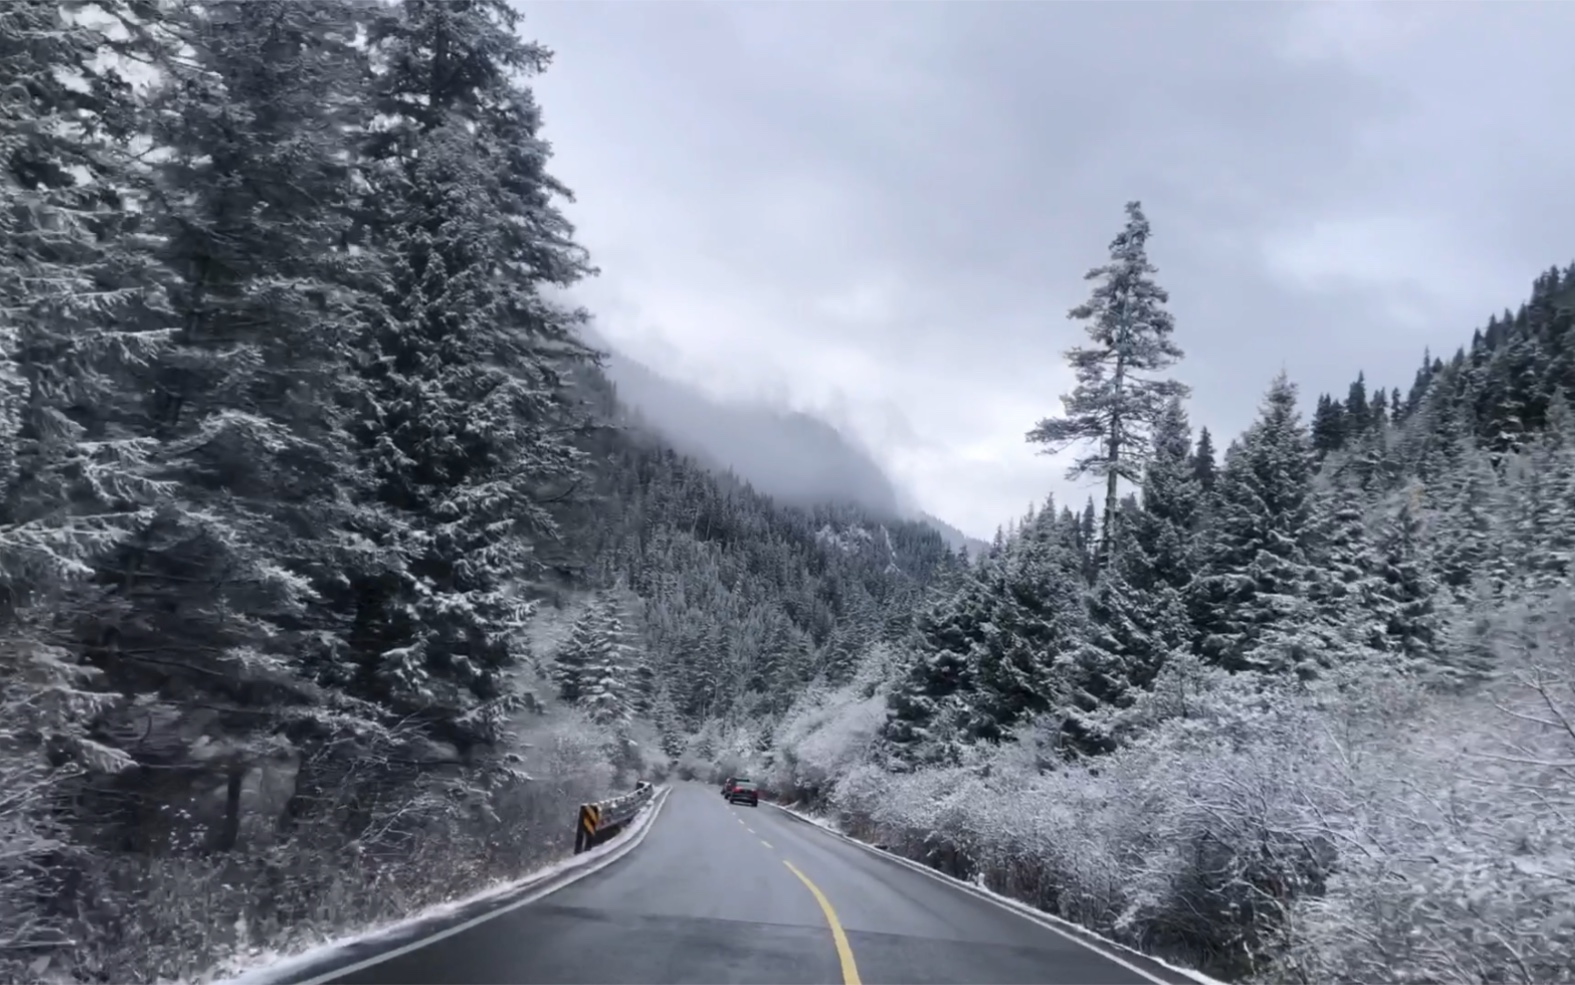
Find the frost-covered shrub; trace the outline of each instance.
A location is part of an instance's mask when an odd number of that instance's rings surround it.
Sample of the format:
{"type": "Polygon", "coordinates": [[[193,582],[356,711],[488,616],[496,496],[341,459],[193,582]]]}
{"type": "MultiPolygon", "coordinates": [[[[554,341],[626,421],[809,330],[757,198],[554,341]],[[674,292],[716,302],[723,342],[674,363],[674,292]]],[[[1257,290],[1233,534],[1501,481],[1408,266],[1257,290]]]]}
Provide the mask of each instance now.
{"type": "Polygon", "coordinates": [[[310,818],[274,840],[243,843],[229,853],[183,851],[131,854],[90,847],[65,891],[75,919],[59,924],[76,944],[44,954],[51,960],[7,980],[192,981],[224,973],[240,964],[303,949],[332,938],[406,918],[422,910],[522,876],[572,852],[574,815],[579,804],[613,793],[612,734],[571,711],[521,721],[520,761],[434,762],[414,771],[407,762],[410,748],[385,741],[366,744],[347,760],[308,764],[326,783],[310,785],[298,779],[300,793],[311,789],[310,818]]]}
{"type": "Polygon", "coordinates": [[[1311,683],[1218,671],[1179,653],[1139,702],[1111,719],[1126,743],[1114,753],[1072,767],[1047,754],[1052,728],[1025,727],[1012,743],[977,748],[962,766],[889,774],[869,754],[878,708],[868,692],[852,687],[805,697],[778,728],[771,781],[817,791],[825,808],[849,834],[1025,901],[1152,953],[1172,956],[1230,979],[1403,982],[1575,982],[1575,639],[1575,602],[1568,593],[1531,601],[1490,620],[1498,677],[1481,691],[1440,690],[1425,676],[1381,659],[1331,669],[1311,683]]]}
{"type": "Polygon", "coordinates": [[[536,784],[545,785],[555,799],[578,804],[595,800],[611,788],[615,767],[612,757],[614,738],[612,733],[574,710],[565,710],[544,720],[533,728],[522,730],[520,738],[527,748],[526,765],[536,784]]]}
{"type": "MultiPolygon", "coordinates": [[[[36,751],[26,747],[2,724],[0,738],[0,980],[21,981],[37,977],[39,970],[27,970],[39,955],[66,942],[63,918],[40,908],[39,899],[47,899],[53,888],[49,867],[53,859],[66,849],[64,833],[49,813],[48,805],[55,778],[36,751]]],[[[0,714],[8,725],[16,706],[10,701],[0,702],[0,714]]]]}
{"type": "Polygon", "coordinates": [[[1053,753],[1055,725],[1031,723],[1000,747],[977,747],[963,766],[891,775],[870,761],[871,740],[881,718],[879,705],[852,687],[802,702],[778,729],[779,767],[800,785],[816,784],[835,817],[848,832],[962,878],[970,879],[1136,946],[1178,957],[1236,978],[1263,969],[1290,947],[1295,902],[1322,893],[1339,854],[1338,838],[1323,819],[1325,788],[1333,778],[1323,764],[1341,760],[1340,734],[1351,740],[1384,719],[1368,706],[1377,699],[1408,708],[1416,687],[1368,667],[1367,687],[1351,688],[1338,674],[1312,687],[1251,675],[1228,675],[1181,655],[1167,668],[1152,690],[1116,724],[1130,739],[1118,752],[1078,766],[1064,765],[1053,753]]]}
{"type": "Polygon", "coordinates": [[[72,840],[68,817],[70,784],[90,773],[111,775],[126,768],[126,755],[95,740],[84,725],[110,699],[92,688],[97,671],[77,664],[64,649],[50,644],[28,613],[22,613],[0,635],[0,981],[42,980],[47,974],[52,953],[75,946],[70,910],[58,901],[68,893],[71,874],[93,868],[95,859],[72,840]]]}
{"type": "Polygon", "coordinates": [[[793,705],[776,731],[772,758],[760,777],[767,787],[792,801],[804,800],[818,806],[830,786],[851,769],[869,758],[878,732],[886,717],[885,690],[874,689],[856,677],[852,685],[833,691],[810,689],[793,705]]]}
{"type": "Polygon", "coordinates": [[[1342,824],[1346,848],[1328,895],[1299,907],[1299,944],[1284,965],[1307,980],[1356,980],[1382,982],[1575,982],[1575,605],[1567,592],[1512,609],[1495,620],[1500,676],[1480,693],[1438,701],[1381,755],[1344,759],[1342,824]]]}

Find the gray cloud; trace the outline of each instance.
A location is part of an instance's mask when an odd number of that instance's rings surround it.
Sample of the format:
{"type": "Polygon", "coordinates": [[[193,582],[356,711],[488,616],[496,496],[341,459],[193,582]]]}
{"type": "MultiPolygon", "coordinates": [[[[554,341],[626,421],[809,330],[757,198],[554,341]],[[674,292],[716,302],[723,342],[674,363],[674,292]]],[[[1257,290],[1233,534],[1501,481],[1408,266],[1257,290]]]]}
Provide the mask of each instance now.
{"type": "Polygon", "coordinates": [[[1452,351],[1489,313],[1518,302],[1536,272],[1575,255],[1565,94],[1575,89],[1575,4],[525,4],[528,32],[559,52],[537,87],[562,176],[582,199],[569,210],[605,274],[578,292],[613,342],[636,358],[720,396],[762,396],[825,416],[863,440],[924,508],[980,536],[1049,490],[1080,503],[1087,491],[1062,482],[1062,464],[1036,456],[1021,437],[1070,384],[1059,353],[1080,338],[1064,312],[1084,296],[1083,271],[1101,261],[1128,198],[1142,198],[1155,228],[1154,252],[1189,357],[1177,373],[1194,386],[1193,417],[1227,438],[1247,423],[1270,376],[1284,365],[1310,394],[1343,387],[1359,368],[1376,384],[1407,386],[1425,345],[1452,351]]]}
{"type": "Polygon", "coordinates": [[[889,518],[909,513],[894,485],[863,448],[818,417],[781,412],[759,404],[715,401],[652,371],[636,361],[616,355],[607,362],[608,375],[614,383],[621,401],[636,412],[638,420],[647,428],[665,436],[674,448],[716,468],[730,470],[759,490],[787,503],[805,505],[835,501],[855,501],[889,518]]]}

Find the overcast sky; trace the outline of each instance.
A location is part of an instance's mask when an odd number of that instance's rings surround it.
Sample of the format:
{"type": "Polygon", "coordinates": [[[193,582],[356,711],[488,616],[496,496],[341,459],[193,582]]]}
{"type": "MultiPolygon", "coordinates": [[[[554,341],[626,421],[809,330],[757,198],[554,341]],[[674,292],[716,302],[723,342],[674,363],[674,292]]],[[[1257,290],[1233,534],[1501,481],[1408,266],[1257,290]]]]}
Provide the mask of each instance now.
{"type": "Polygon", "coordinates": [[[653,367],[724,396],[762,396],[820,413],[860,437],[924,508],[980,537],[1049,491],[1080,505],[1092,486],[1064,481],[1064,463],[1035,454],[1022,436],[1070,386],[1061,351],[1083,338],[1065,312],[1085,297],[1084,271],[1104,260],[1128,199],[1141,199],[1153,227],[1151,255],[1172,298],[1193,420],[1228,440],[1250,421],[1263,389],[1282,365],[1302,387],[1305,407],[1320,390],[1343,390],[1359,368],[1373,384],[1408,387],[1425,345],[1450,352],[1494,311],[1519,304],[1538,271],[1575,259],[1574,3],[1000,3],[521,3],[527,34],[556,50],[553,68],[535,83],[560,176],[579,197],[567,210],[603,274],[576,292],[614,344],[653,367]]]}

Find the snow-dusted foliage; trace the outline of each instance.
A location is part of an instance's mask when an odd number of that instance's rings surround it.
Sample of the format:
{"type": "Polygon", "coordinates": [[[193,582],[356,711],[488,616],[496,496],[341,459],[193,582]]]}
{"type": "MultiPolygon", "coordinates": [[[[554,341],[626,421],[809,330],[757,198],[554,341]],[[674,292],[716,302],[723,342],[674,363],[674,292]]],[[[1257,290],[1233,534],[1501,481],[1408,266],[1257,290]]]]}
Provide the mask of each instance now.
{"type": "Polygon", "coordinates": [[[236,953],[288,950],[522,873],[566,851],[573,807],[645,777],[749,775],[868,837],[1140,945],[1240,978],[1417,982],[1572,981],[1575,605],[1569,587],[1575,542],[1575,270],[1543,274],[1522,310],[1495,319],[1450,361],[1427,357],[1408,393],[1356,381],[1342,400],[1322,395],[1305,425],[1289,375],[1273,381],[1254,424],[1219,456],[1206,429],[1193,440],[1180,385],[1162,376],[1181,354],[1146,252],[1149,224],[1135,204],[1077,319],[1090,325],[1064,418],[1040,423],[1035,440],[1097,443],[1078,470],[1107,478],[1105,509],[1048,502],[1001,530],[988,550],[959,557],[933,528],[832,505],[787,508],[662,446],[628,417],[577,331],[585,315],[553,300],[592,269],[564,216],[529,78],[549,65],[507,0],[5,0],[0,6],[0,971],[6,980],[189,980],[236,953]]]}
{"type": "Polygon", "coordinates": [[[1319,761],[1324,780],[1309,793],[1306,824],[1320,824],[1343,850],[1325,894],[1299,900],[1288,917],[1296,933],[1282,965],[1310,980],[1435,982],[1446,981],[1569,982],[1575,978],[1575,830],[1569,822],[1575,806],[1575,597],[1566,588],[1547,601],[1517,605],[1495,617],[1496,679],[1482,690],[1405,709],[1406,729],[1380,729],[1381,741],[1359,742],[1359,735],[1333,735],[1332,755],[1319,761]]]}
{"type": "MultiPolygon", "coordinates": [[[[1179,401],[1161,416],[1139,496],[1124,500],[1109,552],[1093,550],[1094,516],[1046,507],[1011,525],[962,580],[923,609],[895,650],[893,670],[870,686],[811,684],[776,725],[771,747],[744,760],[785,798],[828,813],[850,833],[1030,902],[1128,943],[1233,979],[1380,982],[1575,981],[1572,809],[1575,787],[1575,598],[1569,586],[1572,423],[1565,394],[1575,383],[1575,316],[1562,298],[1574,271],[1539,277],[1529,306],[1490,329],[1450,363],[1428,360],[1409,397],[1356,382],[1344,402],[1321,397],[1310,428],[1301,425],[1294,386],[1284,375],[1271,384],[1258,419],[1216,465],[1207,433],[1191,448],[1179,401]]],[[[724,729],[710,746],[739,745],[724,729]]]]}
{"type": "Polygon", "coordinates": [[[521,873],[567,850],[574,807],[674,768],[769,749],[773,721],[811,679],[846,684],[870,641],[900,637],[926,587],[958,567],[939,535],[921,524],[877,520],[852,507],[786,509],[633,433],[579,331],[584,315],[554,299],[593,269],[566,219],[529,81],[551,54],[520,36],[520,13],[506,0],[105,0],[0,3],[0,564],[0,978],[187,981],[229,954],[296,947],[521,873]]]}
{"type": "Polygon", "coordinates": [[[1063,400],[1065,416],[1041,420],[1028,434],[1029,441],[1045,445],[1053,454],[1081,442],[1096,446],[1075,461],[1069,472],[1069,477],[1098,476],[1106,481],[1105,539],[1111,535],[1109,524],[1116,518],[1119,480],[1138,481],[1153,450],[1155,431],[1169,401],[1188,392],[1184,384],[1154,375],[1172,366],[1183,354],[1174,339],[1174,318],[1164,307],[1170,297],[1152,278],[1157,271],[1146,254],[1151,228],[1138,201],[1126,204],[1127,224],[1110,245],[1110,262],[1088,271],[1084,279],[1098,282],[1088,300],[1070,311],[1069,318],[1087,323],[1087,333],[1093,345],[1070,348],[1066,354],[1078,384],[1063,400]]]}
{"type": "Polygon", "coordinates": [[[546,299],[590,269],[558,207],[568,193],[551,175],[526,74],[546,66],[547,53],[517,36],[519,15],[507,3],[337,0],[106,0],[84,3],[0,3],[0,547],[0,978],[186,981],[229,952],[280,947],[405,912],[543,863],[569,847],[562,834],[576,804],[645,769],[646,703],[632,702],[616,734],[568,709],[546,709],[527,634],[571,491],[587,479],[584,406],[572,374],[595,360],[574,334],[581,316],[546,299]]]}

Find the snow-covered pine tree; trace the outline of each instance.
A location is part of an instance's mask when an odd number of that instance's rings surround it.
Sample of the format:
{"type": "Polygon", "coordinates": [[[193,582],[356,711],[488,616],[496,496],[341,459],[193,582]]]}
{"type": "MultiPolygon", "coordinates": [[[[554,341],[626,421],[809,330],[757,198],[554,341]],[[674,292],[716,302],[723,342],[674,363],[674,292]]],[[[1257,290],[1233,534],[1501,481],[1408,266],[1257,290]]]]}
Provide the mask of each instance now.
{"type": "Polygon", "coordinates": [[[355,401],[353,363],[367,321],[363,314],[379,285],[377,264],[344,250],[356,188],[347,151],[367,121],[367,67],[355,44],[369,8],[355,0],[232,0],[172,5],[163,26],[191,54],[164,60],[162,81],[149,98],[155,159],[147,216],[157,234],[177,331],[146,374],[162,475],[182,492],[146,531],[132,561],[138,588],[122,590],[150,613],[141,620],[153,637],[125,642],[160,655],[227,647],[244,662],[269,649],[292,666],[309,654],[323,682],[345,684],[353,677],[335,658],[344,652],[343,627],[312,587],[341,585],[344,569],[365,565],[340,546],[350,521],[349,492],[357,483],[346,414],[355,401]]]}
{"type": "Polygon", "coordinates": [[[626,668],[614,660],[611,647],[598,653],[585,668],[582,680],[584,689],[579,704],[593,720],[601,724],[620,727],[628,724],[633,716],[626,668]]]}
{"type": "Polygon", "coordinates": [[[362,149],[372,177],[364,205],[370,241],[392,266],[386,318],[366,344],[367,408],[358,421],[360,444],[375,492],[367,507],[384,518],[373,539],[388,545],[405,563],[387,576],[357,579],[359,656],[375,697],[446,723],[464,743],[491,738],[468,727],[478,706],[511,700],[509,680],[519,649],[508,631],[539,562],[536,544],[556,534],[551,502],[572,492],[582,476],[583,456],[574,443],[580,419],[565,373],[593,359],[574,331],[584,316],[549,299],[545,289],[570,285],[591,270],[556,202],[569,194],[545,169],[550,147],[539,137],[540,114],[521,78],[547,67],[549,52],[516,36],[520,14],[504,0],[405,0],[376,18],[368,35],[382,124],[362,149]]]}
{"type": "Polygon", "coordinates": [[[780,618],[768,642],[773,654],[772,674],[767,680],[767,694],[772,708],[779,712],[785,711],[810,677],[813,658],[812,644],[804,632],[785,618],[780,618]]]}
{"type": "Polygon", "coordinates": [[[1414,484],[1400,495],[1398,504],[1390,511],[1377,544],[1383,604],[1379,614],[1383,616],[1387,647],[1412,666],[1425,665],[1434,660],[1439,628],[1436,611],[1436,583],[1426,551],[1427,535],[1421,501],[1421,489],[1414,484]]]}
{"type": "Polygon", "coordinates": [[[1103,544],[1107,550],[1117,509],[1119,480],[1138,482],[1151,451],[1153,430],[1169,398],[1188,392],[1181,382],[1155,376],[1176,363],[1184,355],[1172,338],[1175,322],[1164,306],[1169,294],[1152,279],[1157,270],[1146,256],[1150,227],[1138,201],[1126,205],[1127,225],[1110,245],[1110,262],[1089,271],[1084,280],[1099,281],[1089,300],[1071,310],[1069,318],[1085,322],[1093,345],[1076,347],[1065,352],[1078,381],[1072,392],[1062,398],[1066,416],[1041,420],[1026,436],[1030,442],[1045,445],[1047,453],[1057,453],[1075,444],[1093,442],[1097,447],[1077,460],[1067,472],[1072,479],[1094,474],[1106,481],[1103,544]]]}
{"type": "Polygon", "coordinates": [[[1057,659],[1057,672],[1066,689],[1063,729],[1073,749],[1085,754],[1109,753],[1116,745],[1108,723],[1111,710],[1129,707],[1158,674],[1170,649],[1167,633],[1186,628],[1186,613],[1175,590],[1160,583],[1152,591],[1136,586],[1128,576],[1129,569],[1146,578],[1146,566],[1129,530],[1116,529],[1112,557],[1088,592],[1088,626],[1057,659]]]}
{"type": "Polygon", "coordinates": [[[653,714],[655,698],[658,690],[658,680],[647,653],[642,649],[634,655],[630,675],[631,710],[634,715],[644,718],[650,718],[653,714]]]}
{"type": "Polygon", "coordinates": [[[1343,407],[1344,413],[1343,417],[1347,424],[1342,436],[1341,449],[1351,440],[1362,434],[1370,425],[1371,415],[1364,372],[1359,371],[1357,379],[1350,385],[1343,407]]]}
{"type": "Polygon", "coordinates": [[[1386,618],[1383,614],[1383,586],[1378,555],[1368,528],[1367,515],[1370,503],[1349,478],[1321,474],[1314,496],[1316,544],[1312,559],[1316,562],[1309,591],[1318,629],[1327,633],[1325,651],[1317,663],[1326,665],[1360,659],[1365,655],[1387,649],[1384,637],[1386,618]]]}
{"type": "Polygon", "coordinates": [[[1213,439],[1207,427],[1200,429],[1196,447],[1191,457],[1193,474],[1206,500],[1213,493],[1217,469],[1213,439]]]}
{"type": "Polygon", "coordinates": [[[1429,490],[1435,490],[1436,514],[1433,561],[1436,575],[1458,601],[1465,601],[1484,589],[1490,599],[1502,591],[1513,578],[1513,546],[1508,543],[1505,504],[1507,496],[1500,476],[1491,463],[1490,454],[1466,438],[1460,438],[1450,469],[1436,475],[1429,490]]]}
{"type": "Polygon", "coordinates": [[[656,728],[659,741],[664,754],[672,758],[678,757],[682,752],[687,734],[680,719],[670,694],[665,686],[659,686],[652,703],[651,718],[656,728]]]}
{"type": "Polygon", "coordinates": [[[556,685],[559,699],[570,705],[578,705],[586,694],[588,669],[598,659],[597,652],[606,645],[599,600],[593,599],[581,612],[572,625],[569,637],[557,648],[551,663],[551,677],[556,685]]]}
{"type": "MultiPolygon", "coordinates": [[[[1565,438],[1566,422],[1559,420],[1559,429],[1527,442],[1523,450],[1503,460],[1507,490],[1503,528],[1504,538],[1520,584],[1541,592],[1566,584],[1571,567],[1571,546],[1575,536],[1575,507],[1570,495],[1575,491],[1575,456],[1565,438]]],[[[1554,419],[1562,419],[1568,411],[1561,401],[1555,405],[1554,419]]]]}
{"type": "Polygon", "coordinates": [[[1191,462],[1190,428],[1179,395],[1170,399],[1154,431],[1154,453],[1143,472],[1142,505],[1128,510],[1130,518],[1115,533],[1115,551],[1089,592],[1089,629],[1065,662],[1072,681],[1072,711],[1068,731],[1075,747],[1089,753],[1108,751],[1114,742],[1107,725],[1110,709],[1125,708],[1152,682],[1171,653],[1190,644],[1191,631],[1183,595],[1193,577],[1195,536],[1202,496],[1191,462]]]}
{"type": "Polygon", "coordinates": [[[1315,530],[1312,493],[1312,452],[1309,439],[1296,408],[1296,389],[1283,372],[1272,383],[1256,421],[1228,454],[1218,483],[1216,508],[1200,571],[1188,596],[1201,656],[1228,669],[1286,670],[1285,661],[1299,661],[1307,653],[1261,652],[1267,630],[1278,625],[1284,629],[1309,620],[1312,570],[1307,553],[1315,530]]]}
{"type": "Polygon", "coordinates": [[[1556,506],[1546,518],[1545,536],[1546,544],[1542,573],[1545,583],[1555,584],[1575,570],[1575,410],[1566,391],[1560,389],[1548,400],[1545,428],[1540,440],[1547,472],[1546,480],[1556,506]]]}
{"type": "Polygon", "coordinates": [[[1200,521],[1204,493],[1194,467],[1188,418],[1179,396],[1171,399],[1157,423],[1154,434],[1154,454],[1144,470],[1142,489],[1142,510],[1134,523],[1133,544],[1142,554],[1151,572],[1152,583],[1140,583],[1145,589],[1161,583],[1179,591],[1184,591],[1192,579],[1196,566],[1194,538],[1200,521]]]}
{"type": "Polygon", "coordinates": [[[1314,450],[1321,456],[1340,450],[1345,443],[1347,426],[1344,405],[1324,394],[1319,397],[1311,426],[1311,438],[1314,450]]]}
{"type": "Polygon", "coordinates": [[[975,690],[975,650],[987,616],[988,592],[980,579],[969,579],[954,596],[921,613],[917,621],[918,644],[911,653],[906,671],[889,692],[887,718],[880,733],[890,762],[899,768],[928,763],[955,762],[967,706],[975,690]]]}
{"type": "Polygon", "coordinates": [[[1100,562],[1100,541],[1098,533],[1098,517],[1093,498],[1089,496],[1079,519],[1075,540],[1071,542],[1080,558],[1080,569],[1085,581],[1091,584],[1098,569],[1100,562]]]}
{"type": "Polygon", "coordinates": [[[1059,536],[1052,510],[1046,510],[1010,545],[1002,564],[989,571],[987,620],[980,625],[974,660],[976,692],[970,711],[969,732],[977,738],[995,742],[1008,738],[1019,725],[1032,717],[1067,707],[1068,673],[1059,663],[1086,633],[1085,583],[1076,552],[1059,536]]]}
{"type": "MultiPolygon", "coordinates": [[[[130,86],[106,54],[115,19],[130,16],[126,5],[109,1],[98,6],[99,21],[77,16],[59,2],[0,3],[0,120],[0,302],[0,584],[5,612],[13,611],[65,581],[89,575],[96,562],[147,524],[172,490],[152,474],[158,444],[149,434],[147,414],[130,376],[165,346],[172,326],[141,217],[127,203],[145,193],[144,176],[126,150],[142,119],[130,86]]],[[[148,34],[136,32],[118,44],[127,58],[156,62],[165,52],[148,34]]]]}
{"type": "Polygon", "coordinates": [[[633,718],[639,698],[633,660],[633,649],[627,640],[619,603],[611,593],[604,593],[592,604],[596,643],[587,653],[587,659],[581,670],[581,692],[579,703],[597,722],[609,725],[626,725],[633,718]]]}

